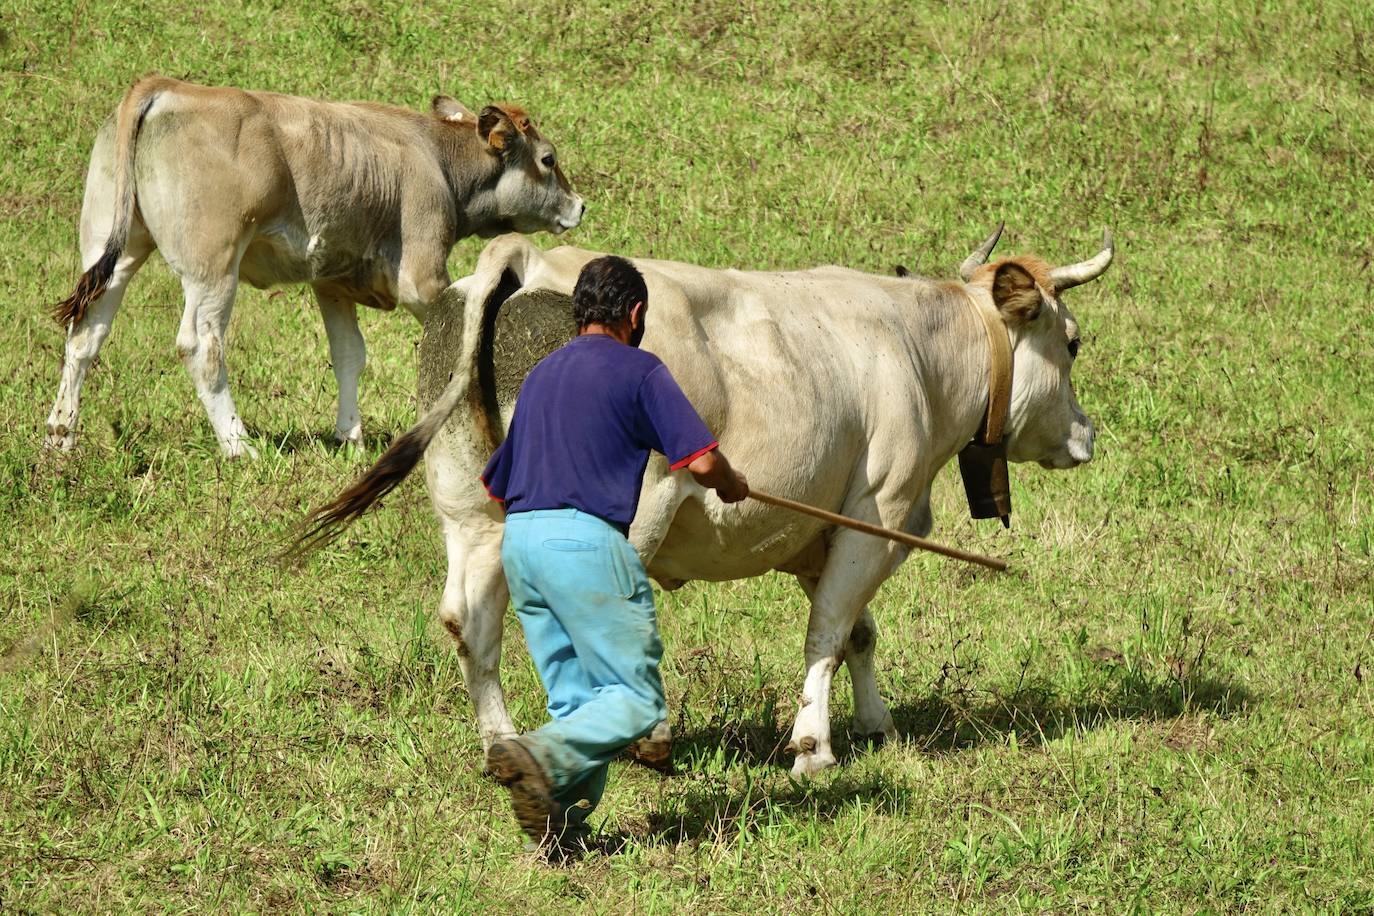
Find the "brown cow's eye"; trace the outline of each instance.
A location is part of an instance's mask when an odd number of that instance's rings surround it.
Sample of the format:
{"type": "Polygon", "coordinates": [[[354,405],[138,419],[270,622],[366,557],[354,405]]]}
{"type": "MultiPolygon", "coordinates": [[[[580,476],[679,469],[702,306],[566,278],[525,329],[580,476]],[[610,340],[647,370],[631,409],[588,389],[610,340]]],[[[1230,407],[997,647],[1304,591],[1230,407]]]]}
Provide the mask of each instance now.
{"type": "Polygon", "coordinates": [[[552,169],[555,167],[556,161],[554,154],[548,154],[541,160],[543,165],[548,169],[552,169]]]}
{"type": "Polygon", "coordinates": [[[1076,359],[1079,351],[1080,343],[1080,338],[1074,338],[1068,342],[1068,349],[1072,358],[1076,359]]]}

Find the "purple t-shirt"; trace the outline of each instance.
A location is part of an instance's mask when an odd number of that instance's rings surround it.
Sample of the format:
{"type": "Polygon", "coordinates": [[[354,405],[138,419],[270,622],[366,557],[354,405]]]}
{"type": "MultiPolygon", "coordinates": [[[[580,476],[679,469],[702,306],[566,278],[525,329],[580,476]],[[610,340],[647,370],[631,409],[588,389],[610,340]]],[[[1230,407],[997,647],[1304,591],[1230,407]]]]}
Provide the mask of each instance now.
{"type": "Polygon", "coordinates": [[[633,518],[650,450],[664,454],[675,471],[718,445],[659,357],[601,334],[580,335],[539,363],[525,379],[518,398],[507,437],[491,458],[481,476],[490,496],[503,502],[508,513],[542,509],[575,508],[596,516],[625,531],[633,518]]]}

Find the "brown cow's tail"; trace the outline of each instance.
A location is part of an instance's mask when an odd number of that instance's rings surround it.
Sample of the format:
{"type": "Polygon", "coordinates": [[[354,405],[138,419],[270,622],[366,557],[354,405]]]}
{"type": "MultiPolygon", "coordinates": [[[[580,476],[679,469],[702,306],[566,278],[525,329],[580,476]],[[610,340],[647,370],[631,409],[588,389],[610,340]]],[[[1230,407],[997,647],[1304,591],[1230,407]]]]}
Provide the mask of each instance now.
{"type": "Polygon", "coordinates": [[[127,242],[135,204],[134,165],[136,141],[146,115],[158,94],[170,81],[163,78],[146,78],[136,83],[122,101],[117,113],[115,146],[115,197],[113,225],[100,258],[82,274],[73,293],[53,307],[52,316],[62,326],[73,327],[82,321],[90,305],[99,300],[106,290],[127,242]]]}

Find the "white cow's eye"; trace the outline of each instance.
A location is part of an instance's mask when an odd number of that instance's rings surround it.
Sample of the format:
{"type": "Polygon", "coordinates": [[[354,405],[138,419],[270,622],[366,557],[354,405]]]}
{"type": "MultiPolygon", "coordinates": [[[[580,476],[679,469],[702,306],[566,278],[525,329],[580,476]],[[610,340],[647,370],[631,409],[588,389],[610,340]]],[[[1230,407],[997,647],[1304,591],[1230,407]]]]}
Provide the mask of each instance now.
{"type": "Polygon", "coordinates": [[[1074,338],[1068,342],[1068,349],[1072,358],[1076,359],[1079,351],[1080,343],[1080,338],[1074,338]]]}
{"type": "Polygon", "coordinates": [[[554,154],[548,154],[541,160],[543,165],[548,169],[552,169],[555,167],[556,161],[554,154]]]}

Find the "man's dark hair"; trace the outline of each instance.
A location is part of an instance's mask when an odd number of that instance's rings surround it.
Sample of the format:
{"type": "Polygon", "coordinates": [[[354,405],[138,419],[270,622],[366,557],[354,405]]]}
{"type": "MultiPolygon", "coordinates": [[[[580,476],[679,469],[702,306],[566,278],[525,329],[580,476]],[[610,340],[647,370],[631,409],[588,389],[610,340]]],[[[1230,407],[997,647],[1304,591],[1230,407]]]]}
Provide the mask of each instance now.
{"type": "Polygon", "coordinates": [[[642,275],[628,260],[610,254],[594,260],[585,265],[577,279],[573,293],[572,316],[579,330],[593,323],[616,325],[627,318],[633,305],[638,302],[647,302],[648,294],[642,275]]]}

